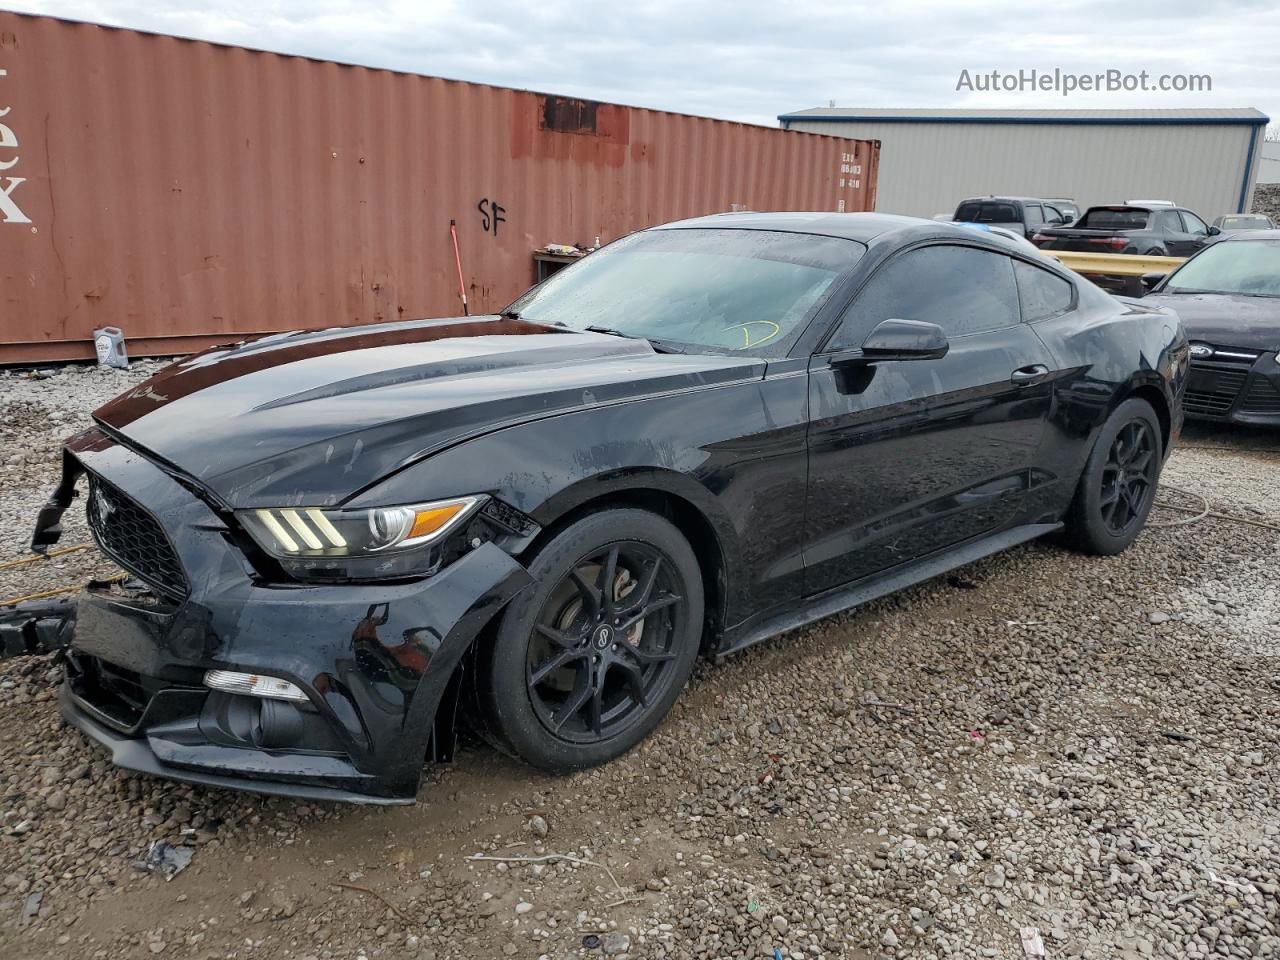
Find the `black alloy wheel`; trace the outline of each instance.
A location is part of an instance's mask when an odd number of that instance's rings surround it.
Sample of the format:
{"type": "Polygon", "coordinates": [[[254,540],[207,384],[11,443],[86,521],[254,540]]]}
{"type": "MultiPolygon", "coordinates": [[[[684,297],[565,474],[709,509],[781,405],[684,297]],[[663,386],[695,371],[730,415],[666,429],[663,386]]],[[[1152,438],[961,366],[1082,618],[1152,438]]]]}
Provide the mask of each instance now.
{"type": "Polygon", "coordinates": [[[1157,442],[1148,423],[1140,418],[1125,424],[1112,442],[1102,472],[1099,504],[1103,523],[1113,536],[1122,536],[1147,515],[1158,474],[1157,442]]]}
{"type": "Polygon", "coordinates": [[[1121,403],[1106,420],[1099,432],[1081,475],[1074,499],[1064,519],[1066,539],[1080,550],[1099,555],[1115,555],[1127,548],[1142,530],[1153,504],[1163,462],[1163,435],[1154,409],[1145,399],[1131,398],[1121,403]]]}
{"type": "Polygon", "coordinates": [[[674,625],[678,620],[679,606],[685,602],[672,580],[672,565],[651,545],[625,540],[583,557],[556,585],[533,626],[526,666],[526,682],[530,701],[539,719],[553,735],[573,743],[593,743],[611,739],[641,715],[672,676],[674,625]]]}
{"type": "Polygon", "coordinates": [[[703,578],[695,554],[681,532],[666,518],[640,509],[621,507],[590,513],[564,527],[524,561],[534,581],[501,614],[492,641],[478,651],[476,693],[481,730],[495,747],[550,772],[565,772],[604,763],[626,752],[656,727],[674,703],[693,669],[701,644],[703,624],[703,578]]]}

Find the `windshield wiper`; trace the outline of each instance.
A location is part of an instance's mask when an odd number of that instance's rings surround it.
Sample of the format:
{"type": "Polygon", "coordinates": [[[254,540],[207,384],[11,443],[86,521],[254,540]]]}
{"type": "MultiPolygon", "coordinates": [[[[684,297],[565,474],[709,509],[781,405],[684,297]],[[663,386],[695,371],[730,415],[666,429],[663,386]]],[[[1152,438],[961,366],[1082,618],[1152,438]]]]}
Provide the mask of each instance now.
{"type": "Polygon", "coordinates": [[[612,328],[595,325],[589,325],[582,329],[586,331],[629,339],[638,339],[646,341],[656,352],[665,354],[684,353],[677,349],[663,341],[631,334],[612,328]]]}

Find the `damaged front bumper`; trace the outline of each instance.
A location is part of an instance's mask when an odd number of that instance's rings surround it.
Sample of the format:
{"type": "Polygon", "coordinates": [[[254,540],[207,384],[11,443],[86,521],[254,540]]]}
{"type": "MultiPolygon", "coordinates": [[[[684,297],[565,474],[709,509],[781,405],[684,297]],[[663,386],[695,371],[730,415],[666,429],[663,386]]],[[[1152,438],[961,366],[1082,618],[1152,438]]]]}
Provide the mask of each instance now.
{"type": "MultiPolygon", "coordinates": [[[[114,762],[125,768],[195,783],[300,797],[375,803],[413,803],[424,761],[449,758],[459,679],[471,644],[484,625],[531,580],[527,571],[500,547],[486,542],[427,579],[383,584],[287,585],[263,582],[238,544],[236,533],[215,510],[162,468],[94,430],[70,443],[62,482],[51,506],[67,506],[79,471],[91,473],[97,486],[111,491],[112,502],[90,506],[90,520],[103,551],[155,589],[135,592],[104,584],[80,594],[66,654],[66,675],[59,702],[65,720],[111,750],[114,762]],[[305,703],[212,690],[204,685],[204,672],[215,669],[280,678],[304,691],[305,703]],[[102,536],[101,523],[132,524],[126,535],[102,536]],[[102,519],[109,507],[115,520],[102,519]]],[[[59,510],[46,508],[34,542],[46,545],[59,510]]]]}

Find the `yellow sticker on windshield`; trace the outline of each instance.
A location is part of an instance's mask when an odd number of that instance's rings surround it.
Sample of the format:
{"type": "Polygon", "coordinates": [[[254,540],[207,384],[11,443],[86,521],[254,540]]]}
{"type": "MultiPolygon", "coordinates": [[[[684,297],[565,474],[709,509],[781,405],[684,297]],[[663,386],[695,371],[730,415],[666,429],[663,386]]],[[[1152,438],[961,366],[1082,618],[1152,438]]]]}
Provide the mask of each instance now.
{"type": "Polygon", "coordinates": [[[741,329],[743,334],[743,341],[741,349],[748,349],[762,345],[775,337],[782,331],[777,323],[767,320],[755,320],[733,325],[723,328],[723,332],[736,329],[741,329]],[[753,328],[766,328],[753,336],[753,328]]]}

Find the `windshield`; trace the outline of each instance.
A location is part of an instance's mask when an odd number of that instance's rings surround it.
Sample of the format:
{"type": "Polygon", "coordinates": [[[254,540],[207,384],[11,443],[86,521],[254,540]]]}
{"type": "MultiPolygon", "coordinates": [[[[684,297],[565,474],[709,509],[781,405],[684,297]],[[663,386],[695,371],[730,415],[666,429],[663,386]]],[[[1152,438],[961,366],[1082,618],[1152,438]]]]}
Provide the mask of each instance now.
{"type": "Polygon", "coordinates": [[[1148,221],[1149,211],[1137,209],[1092,208],[1075,226],[1081,229],[1105,229],[1114,230],[1145,229],[1148,221]]]}
{"type": "Polygon", "coordinates": [[[515,301],[507,311],[530,321],[584,330],[590,327],[665,343],[768,356],[783,356],[834,280],[857,261],[866,248],[856,241],[814,235],[739,229],[669,229],[640,232],[619,240],[559,272],[515,301]]]}
{"type": "Polygon", "coordinates": [[[1211,245],[1172,274],[1161,292],[1206,292],[1264,296],[1280,296],[1280,240],[1233,240],[1211,245]]]}
{"type": "Polygon", "coordinates": [[[1228,230],[1267,229],[1271,227],[1271,223],[1266,217],[1258,216],[1251,217],[1226,217],[1222,219],[1221,229],[1228,230]]]}

